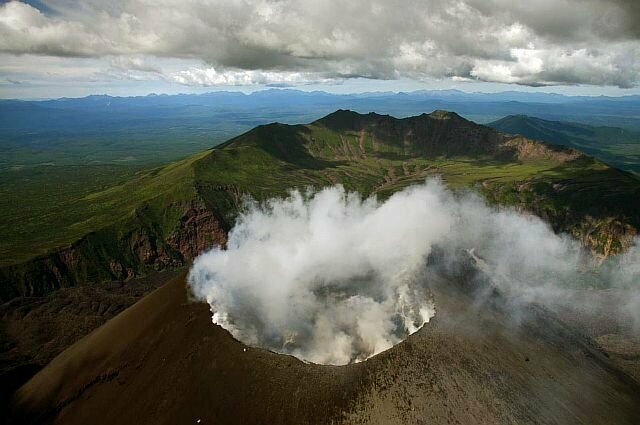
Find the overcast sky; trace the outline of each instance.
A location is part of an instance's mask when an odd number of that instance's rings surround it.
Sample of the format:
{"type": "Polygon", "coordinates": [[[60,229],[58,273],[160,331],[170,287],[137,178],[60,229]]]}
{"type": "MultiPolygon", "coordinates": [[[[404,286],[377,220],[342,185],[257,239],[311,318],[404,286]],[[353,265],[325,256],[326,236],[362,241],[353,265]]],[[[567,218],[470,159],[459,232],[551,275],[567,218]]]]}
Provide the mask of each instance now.
{"type": "Polygon", "coordinates": [[[640,77],[640,0],[325,0],[35,0],[0,2],[0,97],[36,97],[78,96],[92,93],[129,94],[197,92],[227,89],[250,91],[270,86],[285,86],[341,92],[456,88],[467,91],[533,90],[577,94],[639,94],[640,77]]]}

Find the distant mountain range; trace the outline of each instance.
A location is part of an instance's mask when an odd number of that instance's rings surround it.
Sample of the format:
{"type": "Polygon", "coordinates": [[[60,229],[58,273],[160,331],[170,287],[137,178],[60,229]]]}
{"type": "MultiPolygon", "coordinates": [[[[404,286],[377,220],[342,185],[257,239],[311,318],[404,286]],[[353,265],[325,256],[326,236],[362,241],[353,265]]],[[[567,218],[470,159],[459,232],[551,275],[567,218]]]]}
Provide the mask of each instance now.
{"type": "Polygon", "coordinates": [[[557,94],[512,92],[494,93],[466,93],[454,90],[387,93],[335,94],[284,89],[272,89],[248,94],[237,92],[215,92],[198,95],[153,95],[137,97],[115,97],[102,95],[41,101],[0,100],[0,169],[16,166],[49,165],[126,164],[141,165],[166,163],[213,146],[259,125],[275,122],[298,124],[312,121],[338,109],[348,109],[362,113],[375,112],[401,117],[411,116],[435,110],[449,110],[477,123],[488,123],[510,115],[528,115],[548,120],[565,121],[602,126],[613,126],[640,133],[640,96],[611,97],[565,96],[557,94]]]}
{"type": "Polygon", "coordinates": [[[513,91],[496,93],[468,93],[456,90],[441,90],[405,92],[377,92],[353,94],[334,94],[318,91],[311,92],[289,89],[270,89],[247,94],[236,92],[214,92],[203,94],[157,95],[130,97],[115,97],[104,95],[94,95],[81,98],[68,98],[40,101],[0,100],[0,129],[4,130],[26,128],[35,129],[47,127],[58,128],[70,125],[77,129],[108,119],[112,125],[114,121],[131,122],[146,118],[197,116],[222,110],[228,112],[255,111],[276,108],[270,112],[284,114],[286,123],[299,123],[303,117],[316,114],[316,118],[338,108],[349,109],[364,113],[373,111],[401,116],[407,116],[437,109],[451,110],[477,122],[486,122],[512,114],[522,114],[566,120],[572,117],[574,121],[586,123],[640,128],[640,96],[607,97],[603,96],[567,96],[550,93],[530,93],[513,91]],[[38,120],[25,117],[24,113],[37,114],[38,120]],[[74,113],[75,121],[68,122],[69,115],[65,111],[74,113]]]}
{"type": "Polygon", "coordinates": [[[262,98],[275,99],[279,97],[294,98],[386,98],[398,96],[402,98],[457,99],[469,101],[513,101],[527,103],[565,103],[602,101],[625,102],[640,102],[640,95],[612,96],[572,96],[555,93],[515,91],[508,91],[488,93],[484,92],[466,92],[454,89],[436,90],[420,90],[408,92],[368,92],[344,94],[337,94],[320,91],[305,91],[293,89],[272,89],[274,88],[247,93],[236,91],[215,91],[202,94],[181,94],[173,95],[152,93],[144,96],[112,96],[104,94],[91,95],[77,98],[66,98],[31,100],[5,99],[1,101],[17,101],[47,103],[56,102],[67,102],[79,104],[108,102],[114,99],[125,99],[132,102],[148,103],[180,104],[187,99],[200,98],[202,103],[212,99],[223,99],[262,98]]]}

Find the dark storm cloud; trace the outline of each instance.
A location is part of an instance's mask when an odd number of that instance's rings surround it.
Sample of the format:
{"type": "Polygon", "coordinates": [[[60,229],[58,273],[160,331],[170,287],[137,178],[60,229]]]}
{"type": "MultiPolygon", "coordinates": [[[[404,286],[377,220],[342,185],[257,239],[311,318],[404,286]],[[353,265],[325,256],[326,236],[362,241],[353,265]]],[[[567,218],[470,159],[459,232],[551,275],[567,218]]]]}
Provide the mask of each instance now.
{"type": "Polygon", "coordinates": [[[187,84],[214,85],[226,73],[231,73],[230,80],[247,71],[259,81],[265,75],[283,74],[273,83],[283,83],[295,76],[314,79],[363,77],[377,79],[408,78],[456,78],[530,85],[569,84],[615,85],[626,88],[637,85],[639,72],[640,2],[628,0],[541,0],[522,2],[507,0],[461,0],[446,2],[431,0],[282,1],[254,0],[227,1],[217,0],[162,0],[151,7],[143,0],[86,1],[67,0],[42,1],[43,5],[12,2],[0,6],[0,51],[13,54],[27,53],[52,56],[139,56],[201,60],[203,68],[184,70],[192,76],[166,75],[171,79],[187,84]]]}
{"type": "Polygon", "coordinates": [[[552,38],[558,41],[573,41],[587,39],[594,35],[612,40],[637,39],[640,35],[640,29],[637,24],[640,17],[640,2],[633,0],[544,0],[515,2],[508,0],[468,0],[469,4],[485,16],[496,17],[501,16],[502,21],[518,21],[529,28],[538,35],[552,38]]]}
{"type": "Polygon", "coordinates": [[[640,38],[640,2],[636,0],[613,0],[623,11],[624,34],[628,34],[628,37],[636,39],[640,38]]]}

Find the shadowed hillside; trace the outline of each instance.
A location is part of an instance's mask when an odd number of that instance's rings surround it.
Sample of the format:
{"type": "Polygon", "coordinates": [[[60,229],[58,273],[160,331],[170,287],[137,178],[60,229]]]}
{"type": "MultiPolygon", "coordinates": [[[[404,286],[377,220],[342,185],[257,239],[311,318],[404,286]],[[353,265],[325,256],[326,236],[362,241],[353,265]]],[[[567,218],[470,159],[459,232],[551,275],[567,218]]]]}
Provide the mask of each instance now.
{"type": "Polygon", "coordinates": [[[600,159],[618,168],[629,171],[640,172],[640,133],[614,127],[596,126],[577,123],[553,121],[522,115],[512,115],[487,125],[505,133],[516,134],[557,145],[574,148],[600,159]]]}
{"type": "Polygon", "coordinates": [[[233,339],[225,330],[211,323],[208,305],[188,303],[183,276],[162,287],[62,353],[15,394],[13,413],[17,423],[101,424],[252,423],[290,424],[357,423],[408,423],[633,424],[640,415],[640,390],[638,384],[618,369],[589,340],[571,330],[548,313],[536,307],[527,307],[517,324],[499,294],[479,304],[468,287],[444,281],[431,286],[439,312],[429,324],[402,343],[362,363],[339,367],[306,364],[294,358],[248,347],[233,339]]]}
{"type": "Polygon", "coordinates": [[[510,136],[466,120],[456,114],[442,111],[401,119],[371,113],[366,115],[340,110],[308,125],[272,124],[258,127],[211,150],[179,162],[140,173],[124,183],[86,195],[61,216],[66,225],[49,227],[49,253],[33,258],[31,253],[44,246],[37,233],[24,233],[19,244],[11,242],[13,261],[6,261],[0,270],[1,296],[5,300],[20,295],[39,295],[59,287],[94,281],[131,278],[149,271],[183,267],[200,251],[215,244],[223,245],[247,194],[258,200],[285,194],[291,188],[320,187],[339,183],[364,195],[377,194],[380,198],[429,177],[440,176],[452,188],[476,188],[492,202],[530,211],[549,221],[555,230],[571,233],[596,255],[604,258],[629,246],[639,226],[640,186],[635,177],[570,149],[549,145],[519,136],[510,136]]]}

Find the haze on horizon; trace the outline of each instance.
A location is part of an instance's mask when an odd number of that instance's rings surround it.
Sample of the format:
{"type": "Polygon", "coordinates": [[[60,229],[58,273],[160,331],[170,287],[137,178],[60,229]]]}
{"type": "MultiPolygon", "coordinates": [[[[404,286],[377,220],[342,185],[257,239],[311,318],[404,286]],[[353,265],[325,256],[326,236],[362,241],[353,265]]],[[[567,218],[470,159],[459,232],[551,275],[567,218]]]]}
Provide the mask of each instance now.
{"type": "Polygon", "coordinates": [[[30,0],[0,2],[0,98],[45,98],[103,93],[114,95],[142,95],[150,93],[195,93],[222,90],[254,91],[268,87],[285,87],[341,93],[373,91],[410,91],[422,89],[452,89],[491,92],[509,90],[554,92],[563,94],[614,95],[640,94],[640,2],[629,0],[539,0],[524,2],[505,0],[409,1],[328,1],[212,0],[164,0],[161,7],[150,7],[146,0],[30,0]]]}

